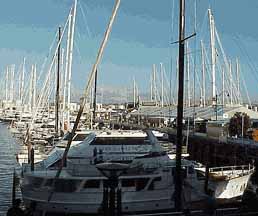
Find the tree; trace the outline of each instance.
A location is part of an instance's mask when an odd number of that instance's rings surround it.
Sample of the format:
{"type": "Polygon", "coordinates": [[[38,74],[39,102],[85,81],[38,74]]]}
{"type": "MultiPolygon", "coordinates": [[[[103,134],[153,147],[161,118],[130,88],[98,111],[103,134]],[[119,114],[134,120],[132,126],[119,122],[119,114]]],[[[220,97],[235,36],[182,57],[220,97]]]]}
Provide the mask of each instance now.
{"type": "Polygon", "coordinates": [[[233,117],[232,116],[229,123],[228,132],[229,130],[229,135],[232,136],[242,137],[242,128],[243,130],[243,137],[246,137],[247,135],[247,129],[250,128],[251,125],[250,118],[246,113],[236,112],[233,117]]]}

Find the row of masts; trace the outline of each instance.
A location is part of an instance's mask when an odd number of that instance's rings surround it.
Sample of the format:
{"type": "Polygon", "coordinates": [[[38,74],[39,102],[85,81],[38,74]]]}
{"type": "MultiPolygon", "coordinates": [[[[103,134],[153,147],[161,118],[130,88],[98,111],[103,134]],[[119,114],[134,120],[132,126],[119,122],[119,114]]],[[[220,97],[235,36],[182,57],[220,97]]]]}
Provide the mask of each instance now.
{"type": "MultiPolygon", "coordinates": [[[[186,41],[185,46],[186,51],[185,52],[186,59],[185,60],[186,73],[185,80],[186,84],[185,87],[186,94],[184,100],[185,107],[197,106],[198,105],[202,107],[220,104],[223,106],[234,106],[243,104],[243,94],[241,94],[241,85],[240,68],[239,58],[234,61],[228,59],[225,54],[218,34],[215,25],[214,18],[210,9],[208,9],[210,39],[210,46],[206,48],[203,40],[200,40],[200,52],[195,51],[191,51],[188,41],[186,41]],[[196,71],[196,61],[192,59],[192,53],[200,53],[200,63],[198,68],[199,72],[195,86],[193,81],[196,71]],[[221,52],[222,62],[220,62],[218,57],[221,52]],[[209,56],[206,50],[210,50],[210,54],[209,56]],[[199,90],[196,90],[197,84],[199,85],[199,90]],[[219,78],[222,82],[217,82],[219,78]],[[210,84],[208,86],[208,79],[210,84]],[[198,97],[195,98],[196,94],[198,97]]],[[[150,77],[150,87],[148,100],[161,107],[172,105],[176,105],[176,97],[174,89],[179,89],[176,83],[172,84],[168,81],[168,77],[163,63],[159,63],[159,67],[155,64],[152,65],[152,71],[150,77]]],[[[134,106],[140,97],[139,88],[134,77],[132,90],[134,106]]],[[[176,80],[178,76],[178,59],[176,59],[176,80]]],[[[247,98],[249,98],[247,90],[246,89],[247,98]]]]}
{"type": "Polygon", "coordinates": [[[3,104],[6,104],[6,107],[14,106],[18,107],[19,106],[22,112],[30,112],[32,116],[31,128],[38,114],[47,107],[49,106],[51,98],[55,100],[55,123],[56,133],[59,134],[61,130],[68,130],[70,127],[70,115],[71,93],[72,62],[73,57],[74,35],[75,28],[77,0],[75,0],[75,3],[70,12],[66,23],[63,30],[60,26],[58,29],[57,40],[57,45],[52,59],[44,80],[40,79],[41,74],[38,75],[37,70],[37,65],[32,63],[31,67],[30,74],[26,73],[26,62],[25,57],[19,70],[15,71],[15,65],[8,65],[5,72],[5,95],[2,99],[3,104]],[[66,54],[61,42],[64,40],[64,35],[66,28],[67,30],[66,54]]]}

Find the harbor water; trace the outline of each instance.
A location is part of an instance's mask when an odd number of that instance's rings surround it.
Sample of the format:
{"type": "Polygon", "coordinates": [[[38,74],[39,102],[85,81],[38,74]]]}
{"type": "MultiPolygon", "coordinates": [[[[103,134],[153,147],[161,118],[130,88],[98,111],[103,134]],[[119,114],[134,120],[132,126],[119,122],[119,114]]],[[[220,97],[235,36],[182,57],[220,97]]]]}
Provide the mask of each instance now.
{"type": "MultiPolygon", "coordinates": [[[[18,140],[12,137],[12,135],[9,131],[7,127],[9,125],[1,123],[0,124],[0,215],[5,215],[7,211],[11,204],[12,196],[12,191],[13,173],[14,169],[18,169],[19,167],[18,163],[16,161],[15,154],[19,149],[19,145],[18,140]]],[[[20,196],[20,192],[18,190],[16,193],[18,197],[20,196]]]]}

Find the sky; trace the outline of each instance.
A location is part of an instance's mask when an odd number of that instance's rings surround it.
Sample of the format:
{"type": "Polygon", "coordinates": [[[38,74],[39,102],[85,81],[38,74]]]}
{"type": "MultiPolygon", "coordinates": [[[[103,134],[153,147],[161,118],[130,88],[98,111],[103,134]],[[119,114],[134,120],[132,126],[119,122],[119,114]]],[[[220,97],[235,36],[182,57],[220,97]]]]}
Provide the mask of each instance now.
{"type": "MultiPolygon", "coordinates": [[[[150,76],[153,64],[163,63],[167,74],[168,83],[172,80],[172,87],[176,79],[175,71],[176,65],[176,57],[178,50],[177,44],[170,44],[178,39],[178,0],[121,0],[121,4],[106,48],[99,69],[99,84],[116,90],[123,89],[123,96],[126,97],[125,89],[132,87],[132,81],[135,76],[140,92],[145,93],[149,90],[150,76]]],[[[63,26],[67,18],[70,8],[73,4],[73,0],[28,0],[24,1],[16,0],[2,0],[0,10],[0,68],[2,76],[7,64],[16,64],[17,70],[26,56],[26,68],[28,73],[32,63],[36,63],[40,69],[49,51],[51,44],[55,37],[58,26],[63,26]]],[[[196,3],[196,37],[189,40],[190,50],[198,50],[199,40],[203,39],[209,53],[207,8],[211,7],[215,18],[216,27],[219,33],[226,54],[233,62],[237,56],[241,64],[241,74],[243,74],[250,97],[254,100],[258,99],[257,89],[258,83],[258,74],[257,70],[258,62],[257,56],[258,44],[258,30],[256,26],[258,18],[258,2],[253,0],[186,0],[186,35],[192,34],[195,30],[195,1],[196,3]]],[[[73,87],[78,91],[84,88],[91,68],[94,62],[114,4],[114,0],[79,0],[76,21],[74,56],[72,78],[73,87]]]]}

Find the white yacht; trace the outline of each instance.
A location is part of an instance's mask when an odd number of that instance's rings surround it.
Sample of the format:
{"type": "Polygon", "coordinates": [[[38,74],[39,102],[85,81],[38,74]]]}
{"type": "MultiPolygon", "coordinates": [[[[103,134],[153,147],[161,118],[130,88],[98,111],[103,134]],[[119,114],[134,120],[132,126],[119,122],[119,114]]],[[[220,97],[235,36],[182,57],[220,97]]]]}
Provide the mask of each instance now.
{"type": "MultiPolygon", "coordinates": [[[[22,197],[26,206],[29,206],[32,202],[36,204],[36,211],[42,214],[55,212],[69,214],[97,214],[101,206],[103,199],[103,190],[106,179],[96,168],[96,164],[106,161],[127,162],[129,166],[128,170],[119,177],[119,182],[118,186],[122,192],[122,212],[126,213],[162,211],[174,209],[174,186],[175,160],[171,160],[162,148],[155,137],[150,131],[146,133],[141,131],[110,131],[108,132],[91,133],[82,143],[72,146],[67,157],[67,166],[64,167],[59,178],[55,178],[58,168],[54,166],[55,161],[50,157],[43,161],[40,166],[36,167],[34,171],[30,171],[29,167],[25,167],[23,174],[24,177],[21,184],[22,197]]],[[[190,161],[183,160],[182,165],[184,177],[184,200],[188,203],[192,203],[199,202],[204,199],[203,194],[196,192],[198,180],[193,165],[190,161]]]]}
{"type": "MultiPolygon", "coordinates": [[[[222,202],[231,201],[240,198],[243,194],[247,187],[248,182],[250,177],[253,173],[254,171],[254,167],[249,165],[243,165],[241,166],[234,166],[214,167],[209,169],[209,181],[208,188],[210,195],[211,195],[219,202],[224,201],[222,202]]],[[[205,174],[205,169],[204,167],[194,168],[199,171],[204,177],[205,174]]]]}

